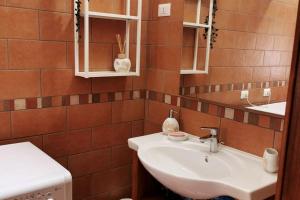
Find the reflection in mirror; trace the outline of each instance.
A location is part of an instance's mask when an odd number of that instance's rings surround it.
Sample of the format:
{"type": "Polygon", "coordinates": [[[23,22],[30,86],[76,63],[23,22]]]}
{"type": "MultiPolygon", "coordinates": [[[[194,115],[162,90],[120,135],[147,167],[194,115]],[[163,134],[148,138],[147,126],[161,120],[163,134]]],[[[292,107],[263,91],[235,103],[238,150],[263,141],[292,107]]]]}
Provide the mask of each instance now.
{"type": "MultiPolygon", "coordinates": [[[[215,1],[217,7],[214,27],[217,29],[217,37],[209,56],[209,68],[208,73],[185,74],[181,74],[181,86],[180,91],[182,96],[200,99],[206,101],[218,103],[232,107],[249,107],[259,112],[266,112],[278,115],[284,115],[285,109],[292,54],[297,11],[298,0],[287,0],[283,2],[271,0],[266,1],[253,1],[253,3],[244,3],[244,1],[215,1]],[[269,106],[264,106],[267,104],[273,104],[269,106]],[[240,2],[235,4],[230,2],[240,2]]],[[[200,28],[196,29],[189,27],[184,27],[183,36],[182,61],[181,69],[192,69],[195,62],[197,70],[203,70],[205,65],[206,47],[206,40],[204,36],[205,28],[200,28]],[[195,50],[195,45],[199,47],[195,50]]],[[[195,22],[197,14],[197,1],[185,0],[184,13],[184,22],[195,22]]],[[[209,1],[203,0],[201,7],[200,22],[205,23],[206,16],[208,15],[209,1]]]]}

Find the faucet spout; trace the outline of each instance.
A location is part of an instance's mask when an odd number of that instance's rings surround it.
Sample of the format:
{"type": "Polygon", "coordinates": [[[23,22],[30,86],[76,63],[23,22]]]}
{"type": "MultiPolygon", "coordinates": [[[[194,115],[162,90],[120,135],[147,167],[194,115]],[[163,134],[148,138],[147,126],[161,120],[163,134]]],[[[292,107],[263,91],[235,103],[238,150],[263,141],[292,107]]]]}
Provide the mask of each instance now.
{"type": "Polygon", "coordinates": [[[218,128],[210,127],[202,127],[201,130],[209,130],[210,134],[209,136],[202,137],[199,139],[203,141],[203,139],[210,141],[210,152],[215,153],[219,152],[218,151],[218,130],[219,130],[218,128]]]}

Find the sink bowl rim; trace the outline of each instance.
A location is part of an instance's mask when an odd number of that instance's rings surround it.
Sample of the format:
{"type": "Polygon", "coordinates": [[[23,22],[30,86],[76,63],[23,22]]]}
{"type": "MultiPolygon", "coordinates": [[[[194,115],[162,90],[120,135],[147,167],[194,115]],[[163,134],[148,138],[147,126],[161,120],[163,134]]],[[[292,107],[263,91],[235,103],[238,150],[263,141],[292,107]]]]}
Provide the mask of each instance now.
{"type": "MultiPolygon", "coordinates": [[[[162,169],[158,167],[155,165],[150,165],[142,156],[143,153],[148,150],[152,148],[159,147],[172,147],[184,149],[190,149],[185,146],[180,147],[177,145],[170,143],[151,143],[153,144],[149,144],[138,149],[137,153],[139,160],[144,164],[142,165],[146,165],[155,170],[167,176],[172,176],[172,177],[180,179],[189,181],[202,182],[216,183],[228,185],[222,181],[222,178],[217,178],[219,179],[209,178],[203,178],[205,177],[198,178],[188,177],[175,174],[171,173],[169,173],[164,169],[162,169]]],[[[200,152],[198,153],[202,153],[207,156],[211,156],[212,153],[208,152],[200,152]]],[[[232,177],[232,174],[231,169],[227,169],[230,171],[230,175],[223,178],[232,177]]],[[[210,147],[206,145],[201,143],[199,145],[202,146],[209,148],[210,147]]],[[[196,144],[190,143],[193,145],[199,146],[196,144]]],[[[220,149],[220,151],[225,151],[222,149],[220,149]]]]}

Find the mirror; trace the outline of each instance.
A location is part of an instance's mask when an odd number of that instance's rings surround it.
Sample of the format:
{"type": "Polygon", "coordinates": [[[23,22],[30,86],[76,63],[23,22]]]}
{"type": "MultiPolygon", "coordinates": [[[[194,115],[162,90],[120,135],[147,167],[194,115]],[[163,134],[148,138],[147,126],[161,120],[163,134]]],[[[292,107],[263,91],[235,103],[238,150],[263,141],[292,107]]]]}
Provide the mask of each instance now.
{"type": "MultiPolygon", "coordinates": [[[[207,42],[207,34],[208,28],[199,28],[184,26],[183,35],[182,52],[180,94],[185,97],[194,98],[241,108],[256,109],[256,111],[269,113],[277,115],[284,115],[287,95],[296,20],[298,0],[292,0],[281,2],[265,0],[249,2],[241,1],[214,1],[214,5],[212,23],[212,33],[211,46],[210,50],[206,52],[207,42]],[[209,52],[208,74],[204,72],[207,52],[209,52]],[[182,73],[188,69],[192,73],[182,73]],[[197,71],[192,72],[193,68],[197,71]]],[[[184,23],[207,23],[209,14],[209,0],[203,0],[201,3],[201,12],[197,14],[197,7],[199,10],[199,5],[197,0],[185,0],[184,13],[184,23]]]]}

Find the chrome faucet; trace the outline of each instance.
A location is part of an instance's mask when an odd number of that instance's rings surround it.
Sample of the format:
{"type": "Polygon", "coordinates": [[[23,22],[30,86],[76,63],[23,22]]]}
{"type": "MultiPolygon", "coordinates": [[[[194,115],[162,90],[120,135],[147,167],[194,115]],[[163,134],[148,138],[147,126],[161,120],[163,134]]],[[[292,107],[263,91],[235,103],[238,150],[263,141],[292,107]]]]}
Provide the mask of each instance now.
{"type": "Polygon", "coordinates": [[[213,127],[202,127],[201,130],[208,130],[210,133],[210,135],[198,138],[201,139],[199,140],[203,142],[207,140],[210,141],[210,152],[215,153],[219,152],[218,151],[218,130],[220,129],[213,127]]]}

